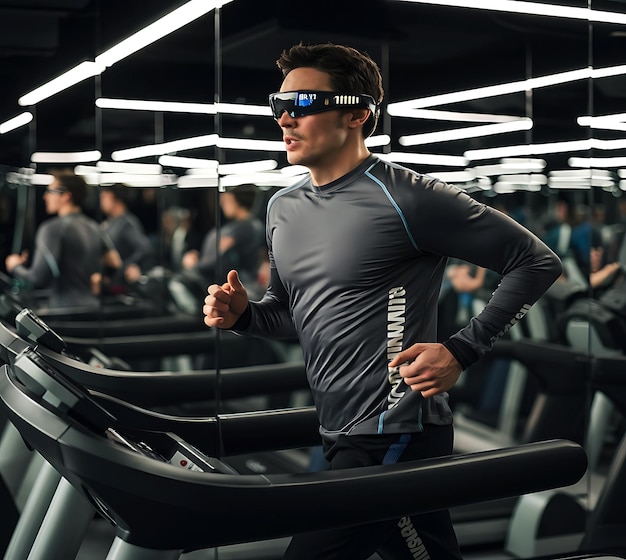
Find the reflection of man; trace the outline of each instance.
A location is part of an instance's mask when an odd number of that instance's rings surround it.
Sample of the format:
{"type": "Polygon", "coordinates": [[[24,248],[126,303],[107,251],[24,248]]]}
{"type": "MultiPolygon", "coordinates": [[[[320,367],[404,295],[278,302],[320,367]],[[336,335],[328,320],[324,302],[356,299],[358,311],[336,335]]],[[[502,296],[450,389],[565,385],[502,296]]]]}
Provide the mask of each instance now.
{"type": "Polygon", "coordinates": [[[216,270],[218,262],[218,252],[221,259],[223,270],[237,268],[242,278],[249,281],[255,280],[260,262],[259,250],[265,247],[265,228],[263,222],[253,215],[253,209],[257,188],[253,185],[242,185],[231,190],[221,193],[219,201],[223,214],[227,221],[219,231],[213,229],[205,236],[200,252],[192,250],[185,253],[182,260],[183,269],[191,271],[197,271],[202,277],[202,293],[204,294],[207,283],[213,283],[216,279],[216,270]],[[219,234],[219,245],[217,238],[219,234]]]}
{"type": "Polygon", "coordinates": [[[121,259],[109,239],[102,235],[97,223],[83,213],[82,206],[87,194],[87,186],[83,178],[70,171],[52,172],[54,179],[44,193],[46,213],[57,216],[46,220],[38,228],[35,239],[33,257],[30,267],[25,266],[30,258],[27,251],[17,254],[8,255],[5,262],[7,272],[26,283],[31,288],[49,288],[48,303],[50,307],[95,306],[99,304],[99,299],[92,285],[92,280],[98,276],[104,263],[106,267],[118,269],[121,264],[121,259]]]}
{"type": "Polygon", "coordinates": [[[129,187],[122,184],[116,184],[109,186],[102,186],[100,190],[100,207],[106,218],[103,222],[101,227],[108,235],[122,258],[122,268],[112,281],[112,289],[124,289],[126,285],[134,284],[144,271],[152,266],[153,249],[152,244],[146,234],[143,225],[135,214],[129,210],[128,205],[129,187]]]}

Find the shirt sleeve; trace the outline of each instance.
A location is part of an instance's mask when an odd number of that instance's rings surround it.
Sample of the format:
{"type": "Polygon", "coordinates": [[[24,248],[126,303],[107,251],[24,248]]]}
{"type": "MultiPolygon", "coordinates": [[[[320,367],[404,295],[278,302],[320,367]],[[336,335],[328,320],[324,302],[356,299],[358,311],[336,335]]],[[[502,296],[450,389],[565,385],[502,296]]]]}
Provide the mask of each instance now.
{"type": "Polygon", "coordinates": [[[462,191],[438,181],[432,180],[421,195],[417,211],[418,219],[412,224],[416,229],[416,240],[420,250],[461,259],[497,272],[502,278],[482,312],[444,342],[463,367],[469,366],[491,349],[495,341],[502,336],[519,321],[561,274],[562,268],[560,260],[555,253],[533,233],[502,212],[478,202],[462,191]]]}
{"type": "Polygon", "coordinates": [[[61,242],[60,235],[49,232],[48,225],[44,223],[39,228],[36,234],[33,255],[33,259],[29,268],[22,265],[17,266],[12,273],[15,277],[26,282],[34,288],[39,288],[46,287],[53,278],[59,276],[60,272],[59,267],[59,261],[61,248],[60,245],[61,242]]]}
{"type": "MultiPolygon", "coordinates": [[[[297,336],[289,309],[288,296],[276,269],[273,265],[270,270],[270,283],[262,299],[257,302],[250,302],[247,309],[234,326],[232,330],[236,332],[257,336],[278,339],[295,339],[297,336]]],[[[270,254],[270,263],[273,260],[270,254]]]]}
{"type": "Polygon", "coordinates": [[[142,266],[146,264],[147,260],[152,256],[152,247],[150,242],[146,235],[144,230],[139,221],[134,219],[129,215],[125,223],[123,235],[128,240],[131,251],[124,261],[124,265],[135,264],[142,266]]]}

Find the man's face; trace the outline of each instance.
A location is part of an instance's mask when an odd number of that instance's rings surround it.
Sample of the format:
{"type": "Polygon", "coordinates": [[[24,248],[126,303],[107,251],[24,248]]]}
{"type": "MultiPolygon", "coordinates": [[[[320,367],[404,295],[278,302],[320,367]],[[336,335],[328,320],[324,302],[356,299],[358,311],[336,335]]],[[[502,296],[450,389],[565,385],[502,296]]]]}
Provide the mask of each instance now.
{"type": "Polygon", "coordinates": [[[55,179],[46,189],[43,196],[47,214],[56,214],[65,203],[70,195],[62,185],[55,179]]]}
{"type": "Polygon", "coordinates": [[[114,203],[115,199],[113,194],[111,191],[103,190],[99,194],[100,206],[101,209],[104,214],[109,215],[112,210],[114,203]]]}
{"type": "Polygon", "coordinates": [[[220,194],[219,203],[225,217],[229,219],[233,218],[235,214],[237,209],[237,205],[235,197],[233,193],[229,192],[225,192],[220,194]]]}
{"type": "MultiPolygon", "coordinates": [[[[290,117],[285,111],[277,121],[282,130],[289,163],[293,165],[303,165],[312,168],[331,165],[339,157],[339,153],[347,138],[348,129],[344,122],[350,115],[342,114],[338,109],[301,117],[290,117]]],[[[312,68],[295,68],[285,78],[280,89],[281,92],[304,90],[311,90],[332,91],[329,74],[312,68]]]]}

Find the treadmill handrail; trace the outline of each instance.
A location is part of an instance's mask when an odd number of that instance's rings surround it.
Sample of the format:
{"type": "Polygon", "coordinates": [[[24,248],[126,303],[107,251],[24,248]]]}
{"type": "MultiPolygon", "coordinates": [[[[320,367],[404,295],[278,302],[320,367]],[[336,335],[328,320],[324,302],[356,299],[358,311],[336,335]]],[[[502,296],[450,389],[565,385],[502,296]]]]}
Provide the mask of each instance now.
{"type": "Polygon", "coordinates": [[[73,485],[92,499],[96,497],[116,521],[117,535],[132,544],[158,549],[197,549],[285,536],[298,532],[359,524],[512,496],[574,484],[585,474],[587,462],[584,450],[572,441],[556,440],[527,444],[514,448],[485,451],[391,465],[311,473],[264,475],[232,475],[189,471],[128,450],[92,431],[74,419],[64,418],[21,390],[9,374],[9,366],[0,368],[0,404],[23,437],[73,485]],[[334,503],[332,508],[318,506],[334,503]]]}
{"type": "Polygon", "coordinates": [[[176,416],[144,409],[106,394],[91,392],[92,396],[124,426],[129,429],[170,432],[174,432],[190,443],[206,452],[220,457],[224,456],[294,448],[316,446],[320,442],[318,417],[315,407],[311,406],[221,414],[205,417],[194,417],[176,416]]]}
{"type": "MultiPolygon", "coordinates": [[[[157,406],[210,400],[214,398],[219,380],[220,397],[224,399],[245,397],[261,394],[271,394],[308,388],[303,360],[297,361],[213,370],[161,371],[135,372],[93,366],[72,357],[38,345],[36,350],[51,365],[86,387],[124,399],[143,406],[157,406]],[[146,391],[146,383],[150,383],[150,390],[146,391]]],[[[32,347],[33,343],[25,339],[5,325],[0,323],[0,357],[8,363],[25,348],[32,347]]]]}

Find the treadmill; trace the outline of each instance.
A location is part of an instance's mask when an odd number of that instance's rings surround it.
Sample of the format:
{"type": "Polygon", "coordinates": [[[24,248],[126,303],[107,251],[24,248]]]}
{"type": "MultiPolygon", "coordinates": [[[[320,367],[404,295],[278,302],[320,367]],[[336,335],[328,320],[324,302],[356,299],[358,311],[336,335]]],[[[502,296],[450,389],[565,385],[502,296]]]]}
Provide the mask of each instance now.
{"type": "MultiPolygon", "coordinates": [[[[170,402],[178,402],[186,396],[210,392],[207,378],[194,372],[182,376],[156,373],[147,374],[111,372],[101,368],[92,368],[67,356],[64,341],[28,310],[22,310],[15,324],[22,336],[39,345],[38,351],[46,361],[83,385],[144,406],[152,406],[163,403],[155,399],[166,399],[170,402]],[[150,382],[155,391],[145,391],[146,382],[150,382]]],[[[494,350],[496,354],[522,360],[538,377],[547,379],[535,406],[536,411],[526,430],[526,442],[557,437],[580,437],[576,423],[568,420],[570,410],[574,408],[578,417],[581,394],[584,400],[584,379],[581,368],[586,365],[580,354],[561,347],[524,340],[520,342],[501,341],[494,350]],[[562,383],[564,375],[569,379],[566,383],[562,383]]],[[[513,496],[502,500],[492,501],[466,507],[454,508],[451,512],[462,545],[471,545],[503,542],[517,498],[513,496]]],[[[271,371],[261,366],[245,372],[242,368],[221,371],[221,397],[225,399],[244,390],[252,394],[274,390],[274,382],[285,387],[285,381],[294,390],[306,386],[303,364],[296,364],[297,377],[291,363],[272,366],[271,371]]],[[[252,472],[287,472],[298,470],[290,455],[284,463],[277,454],[260,454],[255,457],[244,455],[233,459],[240,470],[252,472]]],[[[12,353],[24,346],[16,342],[12,353]]],[[[1,338],[7,339],[10,335],[0,330],[1,338]]],[[[495,445],[491,447],[507,447],[503,444],[495,445]]]]}
{"type": "MultiPolygon", "coordinates": [[[[46,550],[47,558],[73,557],[67,549],[72,540],[63,534],[77,517],[63,505],[77,503],[67,497],[74,493],[109,519],[116,529],[108,560],[178,559],[182,552],[288,536],[299,531],[345,526],[478,502],[573,484],[584,475],[588,463],[580,445],[567,440],[550,440],[507,449],[493,450],[388,466],[310,473],[255,475],[239,475],[222,456],[215,457],[222,444],[225,449],[244,449],[250,444],[221,432],[221,444],[201,450],[167,426],[166,431],[147,413],[132,406],[125,415],[108,410],[106,397],[98,398],[47,364],[32,347],[26,349],[0,371],[0,406],[28,442],[63,477],[57,491],[62,494],[51,505],[31,550],[46,550]],[[328,511],[320,511],[317,505],[331,501],[339,494],[344,498],[328,511]],[[55,549],[66,556],[54,556],[55,549]],[[442,496],[440,487],[449,490],[442,496]]],[[[233,426],[246,421],[246,416],[232,415],[233,426]]]]}

